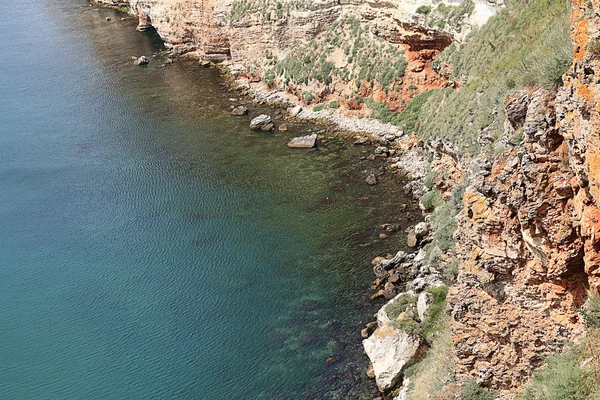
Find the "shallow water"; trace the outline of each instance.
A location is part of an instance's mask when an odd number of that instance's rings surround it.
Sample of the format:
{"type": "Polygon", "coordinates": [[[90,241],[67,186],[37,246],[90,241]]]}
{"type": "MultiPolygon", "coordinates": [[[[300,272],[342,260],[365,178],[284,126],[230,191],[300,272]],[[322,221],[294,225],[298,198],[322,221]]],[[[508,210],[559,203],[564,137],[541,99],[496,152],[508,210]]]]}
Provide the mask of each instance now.
{"type": "Polygon", "coordinates": [[[0,399],[172,399],[372,398],[376,390],[363,372],[367,365],[360,343],[360,329],[377,307],[368,302],[371,257],[402,247],[400,234],[376,246],[362,247],[377,237],[377,224],[413,218],[403,205],[405,197],[392,185],[365,186],[364,170],[377,167],[360,159],[368,150],[337,139],[312,151],[289,150],[285,145],[288,139],[322,127],[290,123],[290,132],[270,134],[250,132],[247,119],[229,116],[230,97],[240,96],[226,91],[217,72],[186,61],[161,68],[161,58],[153,59],[147,68],[134,67],[130,56],[151,55],[163,48],[156,35],[134,32],[135,22],[111,10],[91,8],[83,0],[8,0],[0,3],[0,14],[7,16],[1,34],[5,47],[0,65],[0,399]]]}

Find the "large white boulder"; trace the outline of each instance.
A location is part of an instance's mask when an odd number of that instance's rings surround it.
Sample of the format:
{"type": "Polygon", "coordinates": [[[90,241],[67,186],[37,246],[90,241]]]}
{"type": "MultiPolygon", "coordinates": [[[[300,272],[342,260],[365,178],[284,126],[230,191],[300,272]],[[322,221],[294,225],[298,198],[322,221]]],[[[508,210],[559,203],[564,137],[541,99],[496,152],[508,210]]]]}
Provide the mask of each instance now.
{"type": "Polygon", "coordinates": [[[420,336],[413,336],[402,330],[394,328],[392,323],[379,328],[367,339],[363,340],[363,344],[365,351],[370,359],[373,366],[377,386],[383,391],[387,391],[395,386],[401,378],[403,373],[406,368],[415,362],[419,355],[422,340],[420,336]]]}

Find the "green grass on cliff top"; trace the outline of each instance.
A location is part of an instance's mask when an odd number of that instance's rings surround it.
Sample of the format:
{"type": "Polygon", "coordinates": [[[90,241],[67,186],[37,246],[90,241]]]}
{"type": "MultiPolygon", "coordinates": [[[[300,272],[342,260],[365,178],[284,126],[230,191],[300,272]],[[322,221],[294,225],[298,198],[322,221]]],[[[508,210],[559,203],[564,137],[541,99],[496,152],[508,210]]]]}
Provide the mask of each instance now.
{"type": "Polygon", "coordinates": [[[488,152],[492,149],[478,149],[477,135],[487,127],[494,142],[501,138],[503,122],[503,100],[506,94],[524,87],[541,87],[550,89],[561,84],[561,77],[571,64],[572,46],[569,34],[570,1],[560,0],[513,0],[500,12],[481,28],[472,32],[464,44],[458,48],[454,45],[450,46],[434,64],[438,66],[447,61],[451,62],[454,68],[452,77],[463,82],[461,90],[449,89],[434,92],[420,111],[419,118],[421,122],[418,132],[424,138],[438,137],[456,143],[462,152],[473,155],[482,150],[488,152]]]}

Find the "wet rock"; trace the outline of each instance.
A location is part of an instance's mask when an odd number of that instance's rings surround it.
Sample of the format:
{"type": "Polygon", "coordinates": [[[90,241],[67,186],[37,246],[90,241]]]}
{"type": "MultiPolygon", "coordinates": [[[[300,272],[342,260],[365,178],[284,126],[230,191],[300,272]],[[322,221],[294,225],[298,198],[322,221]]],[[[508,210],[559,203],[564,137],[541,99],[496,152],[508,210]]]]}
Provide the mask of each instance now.
{"type": "Polygon", "coordinates": [[[264,114],[262,114],[255,118],[250,122],[250,128],[253,130],[270,131],[274,130],[275,127],[273,122],[271,116],[264,114]]]}
{"type": "Polygon", "coordinates": [[[416,247],[418,242],[418,241],[414,228],[409,228],[407,232],[407,245],[410,247],[416,247]]]}
{"type": "Polygon", "coordinates": [[[317,138],[317,134],[314,134],[310,135],[293,138],[287,145],[288,147],[293,148],[311,148],[315,146],[317,138]]]}
{"type": "Polygon", "coordinates": [[[242,116],[247,115],[249,111],[248,108],[242,105],[238,105],[240,106],[235,107],[231,112],[232,115],[237,116],[242,116]]]}
{"type": "Polygon", "coordinates": [[[380,146],[375,149],[375,154],[379,156],[387,156],[390,152],[390,151],[387,147],[383,146],[380,146]]]}
{"type": "Polygon", "coordinates": [[[373,186],[377,184],[377,178],[375,174],[371,173],[365,179],[365,181],[368,185],[373,186]]]}
{"type": "Polygon", "coordinates": [[[146,65],[149,63],[149,59],[146,56],[142,55],[142,56],[135,60],[134,63],[135,65],[139,66],[146,65]]]}
{"type": "Polygon", "coordinates": [[[411,335],[402,330],[396,329],[391,325],[387,325],[377,329],[372,336],[367,339],[363,340],[363,346],[372,363],[377,386],[383,391],[387,391],[393,388],[401,378],[403,373],[406,368],[417,360],[422,342],[421,337],[411,335]]]}

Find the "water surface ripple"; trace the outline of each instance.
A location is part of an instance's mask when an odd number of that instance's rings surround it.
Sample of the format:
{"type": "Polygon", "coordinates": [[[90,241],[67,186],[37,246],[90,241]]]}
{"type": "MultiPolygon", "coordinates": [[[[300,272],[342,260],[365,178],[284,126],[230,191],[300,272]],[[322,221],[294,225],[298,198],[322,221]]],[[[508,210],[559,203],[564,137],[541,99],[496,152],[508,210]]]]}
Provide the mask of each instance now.
{"type": "Polygon", "coordinates": [[[371,398],[374,386],[363,376],[367,360],[362,356],[359,339],[360,325],[375,309],[366,302],[370,257],[384,249],[361,248],[348,236],[373,224],[373,210],[356,199],[367,190],[374,199],[382,189],[367,188],[355,163],[363,151],[341,142],[314,151],[292,151],[285,146],[289,136],[305,134],[312,126],[292,123],[290,133],[265,135],[248,131],[247,120],[229,117],[229,97],[216,72],[183,62],[162,68],[154,58],[147,68],[134,67],[130,56],[151,55],[163,48],[157,36],[135,32],[135,20],[119,21],[120,15],[111,10],[89,8],[84,0],[7,0],[0,2],[0,14],[5,16],[1,36],[4,48],[0,72],[0,399],[234,399],[371,398]],[[337,355],[335,363],[323,361],[337,355]]]}

